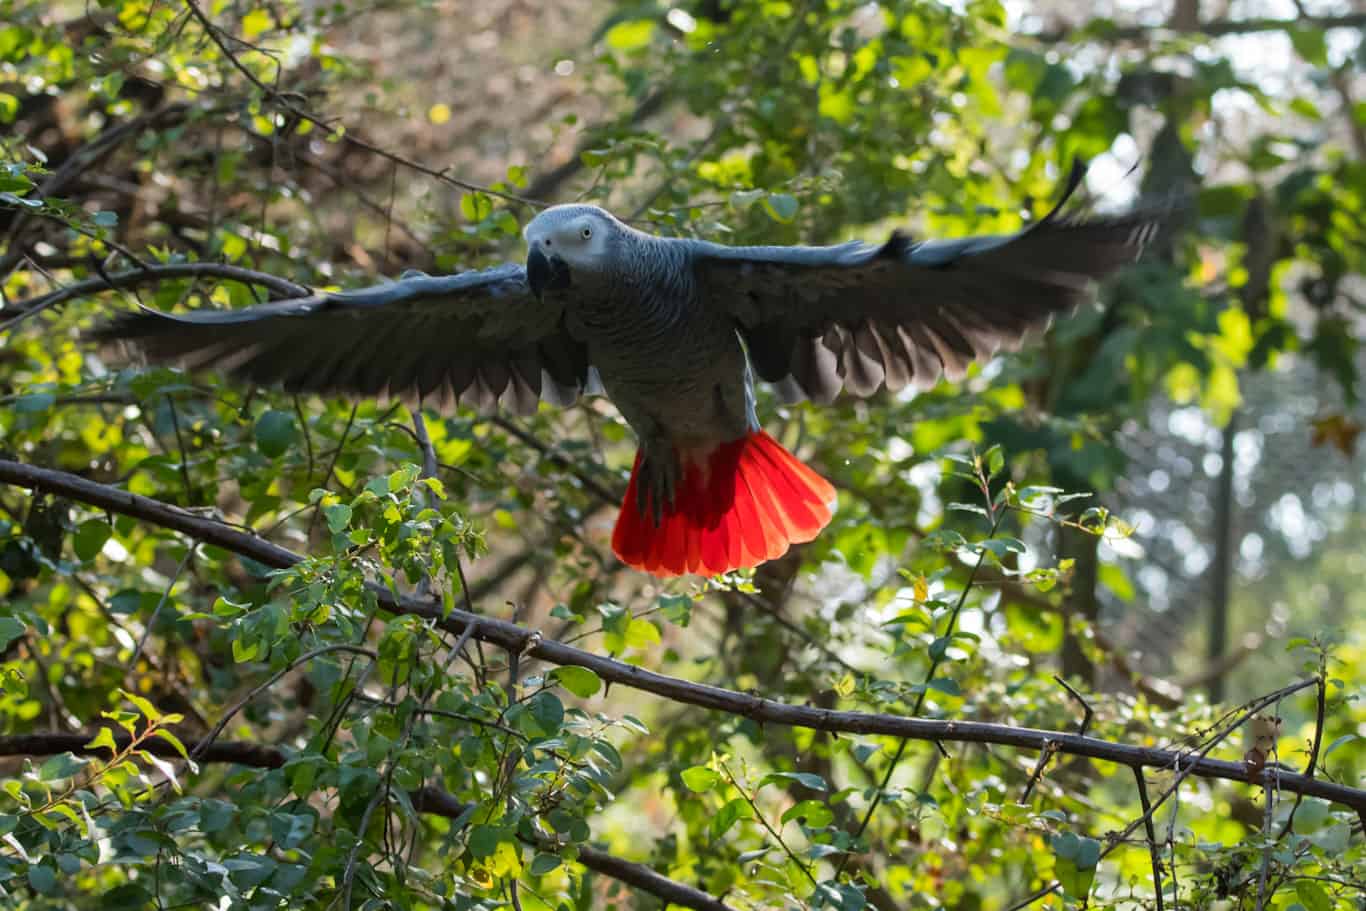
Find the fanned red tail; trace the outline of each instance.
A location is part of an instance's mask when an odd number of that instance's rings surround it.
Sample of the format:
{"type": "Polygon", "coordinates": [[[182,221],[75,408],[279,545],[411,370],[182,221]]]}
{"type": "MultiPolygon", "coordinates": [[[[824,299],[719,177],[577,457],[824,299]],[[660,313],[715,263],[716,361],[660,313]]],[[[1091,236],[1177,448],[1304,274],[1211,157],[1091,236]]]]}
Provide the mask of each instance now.
{"type": "Polygon", "coordinates": [[[713,575],[758,564],[784,554],[791,544],[811,541],[830,520],[835,489],[762,430],[700,455],[685,457],[673,506],[665,509],[659,526],[655,526],[652,509],[641,510],[637,489],[641,458],[638,454],[612,538],[613,551],[625,564],[661,577],[689,574],[713,575]]]}

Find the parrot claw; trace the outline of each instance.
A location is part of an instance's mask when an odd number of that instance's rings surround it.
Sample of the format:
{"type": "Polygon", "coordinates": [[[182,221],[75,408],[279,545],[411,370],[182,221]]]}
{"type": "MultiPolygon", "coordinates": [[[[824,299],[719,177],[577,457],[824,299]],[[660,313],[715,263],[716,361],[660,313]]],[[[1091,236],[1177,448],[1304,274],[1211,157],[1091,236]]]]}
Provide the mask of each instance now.
{"type": "Polygon", "coordinates": [[[669,447],[667,457],[646,456],[642,461],[640,471],[645,494],[636,501],[641,517],[651,519],[656,527],[662,524],[665,513],[672,511],[682,470],[681,460],[676,449],[669,447]]]}

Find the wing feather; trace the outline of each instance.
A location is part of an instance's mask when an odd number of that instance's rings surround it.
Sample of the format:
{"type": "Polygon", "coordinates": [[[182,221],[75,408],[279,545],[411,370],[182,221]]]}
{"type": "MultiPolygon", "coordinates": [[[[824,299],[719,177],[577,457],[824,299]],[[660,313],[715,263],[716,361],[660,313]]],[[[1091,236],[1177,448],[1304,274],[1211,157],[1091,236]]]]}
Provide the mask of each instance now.
{"type": "Polygon", "coordinates": [[[517,413],[533,413],[540,398],[566,405],[579,396],[588,384],[589,363],[585,345],[570,334],[563,317],[568,300],[562,295],[537,299],[528,288],[522,266],[510,265],[449,276],[406,275],[398,281],[349,292],[326,292],[234,310],[171,314],[146,309],[117,317],[94,330],[97,340],[130,342],[154,361],[180,364],[193,368],[218,368],[254,384],[279,385],[288,391],[396,396],[449,404],[459,400],[489,411],[500,403],[517,413]]]}
{"type": "Polygon", "coordinates": [[[816,401],[830,401],[842,388],[857,396],[868,396],[881,387],[930,386],[942,375],[960,379],[973,361],[987,358],[1000,349],[1017,349],[1029,333],[1045,327],[1055,314],[1070,311],[1090,299],[1095,284],[1136,259],[1173,218],[1172,205],[1115,216],[1077,217],[1063,215],[1064,206],[1085,175],[1080,163],[1070,175],[1059,203],[1043,218],[1016,234],[914,242],[898,231],[878,247],[855,242],[829,247],[733,247],[693,241],[693,264],[699,292],[708,305],[726,308],[737,322],[756,374],[789,396],[798,392],[816,401]]]}

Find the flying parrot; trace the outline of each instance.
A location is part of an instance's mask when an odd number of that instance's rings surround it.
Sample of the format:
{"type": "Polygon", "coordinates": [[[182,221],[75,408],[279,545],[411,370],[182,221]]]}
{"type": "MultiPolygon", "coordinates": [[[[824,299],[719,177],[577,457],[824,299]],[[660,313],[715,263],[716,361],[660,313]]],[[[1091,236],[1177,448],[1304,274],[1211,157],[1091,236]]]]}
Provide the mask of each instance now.
{"type": "Polygon", "coordinates": [[[543,210],[525,226],[526,262],[436,278],[419,273],[361,291],[325,292],[234,310],[168,314],[145,309],[115,318],[95,330],[99,339],[131,341],[151,359],[195,368],[218,367],[249,383],[282,385],[286,391],[399,396],[531,413],[541,400],[564,406],[585,393],[605,391],[638,437],[638,452],[611,542],[622,562],[655,575],[714,574],[759,564],[817,536],[832,516],[835,488],[761,429],[755,410],[754,378],[773,384],[784,398],[829,403],[843,389],[856,396],[961,377],[972,361],[1020,344],[1027,332],[1088,300],[1094,283],[1133,261],[1158,234],[1167,213],[1155,211],[1086,218],[1064,216],[1062,208],[1085,174],[1079,163],[1053,211],[1015,234],[917,242],[898,232],[880,246],[854,242],[831,246],[735,246],[642,233],[594,205],[560,205],[543,210]]]}

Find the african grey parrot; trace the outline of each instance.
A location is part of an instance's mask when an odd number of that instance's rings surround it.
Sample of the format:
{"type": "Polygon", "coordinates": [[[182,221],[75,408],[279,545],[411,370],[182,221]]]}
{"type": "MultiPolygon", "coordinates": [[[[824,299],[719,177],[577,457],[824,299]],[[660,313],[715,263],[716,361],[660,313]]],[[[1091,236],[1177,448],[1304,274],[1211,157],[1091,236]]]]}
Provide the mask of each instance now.
{"type": "Polygon", "coordinates": [[[1078,164],[1058,205],[1042,219],[1012,235],[915,242],[896,232],[882,245],[736,247],[644,234],[593,205],[562,205],[543,210],[526,227],[527,262],[444,277],[416,275],[357,292],[326,292],[242,309],[173,315],[146,310],[117,318],[96,331],[104,339],[131,339],[154,360],[221,368],[252,383],[277,383],[292,392],[390,394],[531,412],[540,399],[566,405],[599,381],[639,439],[638,453],[611,544],[622,562],[660,576],[716,573],[756,565],[816,536],[831,518],[835,489],[759,428],[754,405],[754,375],[791,397],[829,403],[842,388],[858,396],[961,377],[971,361],[1019,344],[1026,332],[1088,299],[1093,283],[1134,260],[1159,231],[1166,211],[1084,219],[1064,217],[1060,210],[1085,173],[1078,164]]]}

